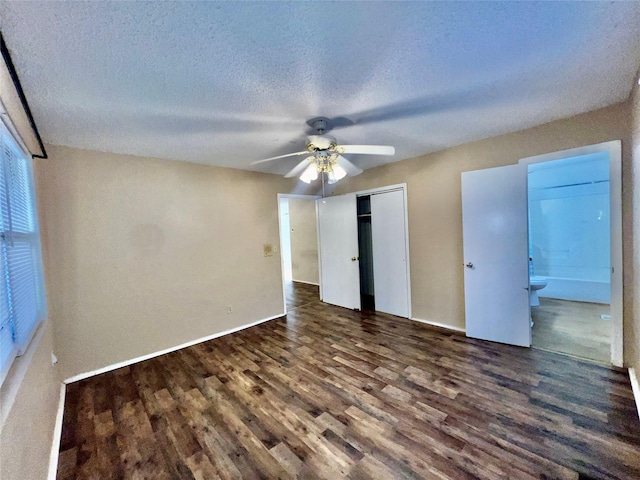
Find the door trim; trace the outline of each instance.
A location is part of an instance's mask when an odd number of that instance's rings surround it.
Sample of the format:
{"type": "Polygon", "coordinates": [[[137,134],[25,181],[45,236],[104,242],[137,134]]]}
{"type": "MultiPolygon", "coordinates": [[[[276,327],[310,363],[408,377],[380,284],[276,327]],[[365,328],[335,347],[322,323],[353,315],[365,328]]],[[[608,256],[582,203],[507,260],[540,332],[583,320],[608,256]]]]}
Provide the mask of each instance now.
{"type": "Polygon", "coordinates": [[[519,160],[520,164],[527,165],[561,159],[569,157],[605,152],[609,154],[610,195],[611,243],[611,266],[613,270],[611,277],[611,301],[610,305],[612,320],[611,355],[611,363],[616,366],[622,366],[624,358],[623,353],[624,338],[623,333],[624,328],[623,307],[623,269],[622,246],[622,166],[621,143],[620,139],[606,142],[524,158],[519,160]]]}
{"type": "MultiPolygon", "coordinates": [[[[322,197],[315,195],[287,194],[278,193],[277,196],[278,223],[279,251],[280,255],[281,277],[283,301],[283,315],[287,314],[286,294],[284,268],[284,263],[282,255],[282,248],[283,244],[282,237],[282,221],[280,207],[280,203],[281,199],[301,199],[316,200],[322,197]]],[[[320,265],[320,252],[319,237],[317,238],[318,246],[318,260],[320,265]]],[[[318,223],[317,212],[317,203],[316,206],[316,228],[318,223]]],[[[322,298],[322,293],[320,290],[320,298],[322,298]]],[[[321,271],[319,269],[319,275],[321,275],[321,271]]]]}

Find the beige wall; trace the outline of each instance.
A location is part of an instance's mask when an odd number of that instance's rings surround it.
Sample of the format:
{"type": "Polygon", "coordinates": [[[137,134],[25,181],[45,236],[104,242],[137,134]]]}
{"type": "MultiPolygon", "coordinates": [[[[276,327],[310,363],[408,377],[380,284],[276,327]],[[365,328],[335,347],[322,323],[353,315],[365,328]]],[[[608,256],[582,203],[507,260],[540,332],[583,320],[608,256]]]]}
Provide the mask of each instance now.
{"type": "Polygon", "coordinates": [[[635,81],[631,99],[632,117],[632,167],[630,175],[630,183],[634,185],[633,196],[629,203],[634,213],[632,235],[635,240],[630,267],[634,269],[632,281],[632,286],[627,290],[628,300],[633,305],[632,312],[632,317],[628,323],[628,337],[626,357],[629,361],[629,365],[635,367],[636,375],[640,375],[640,85],[635,81]]]}
{"type": "Polygon", "coordinates": [[[55,324],[55,348],[64,378],[148,354],[248,323],[283,313],[280,259],[278,255],[264,257],[263,243],[278,244],[277,192],[288,193],[292,183],[279,176],[179,162],[105,153],[47,145],[50,159],[36,161],[38,195],[50,314],[55,324]],[[232,305],[233,313],[227,314],[227,305],[232,305]]]}
{"type": "MultiPolygon", "coordinates": [[[[521,158],[618,139],[622,140],[623,158],[623,215],[625,306],[626,327],[630,328],[634,308],[630,300],[632,280],[632,201],[630,122],[630,104],[625,103],[553,122],[525,130],[471,143],[432,154],[367,170],[361,175],[343,180],[336,185],[335,193],[339,194],[407,182],[413,317],[461,328],[465,325],[464,314],[462,223],[460,178],[461,172],[517,163],[521,158]]],[[[626,344],[625,352],[630,354],[632,346],[626,344]]]]}
{"type": "Polygon", "coordinates": [[[47,478],[51,448],[53,443],[53,432],[58,405],[61,382],[51,361],[51,354],[53,347],[52,323],[48,322],[41,327],[25,354],[15,360],[0,390],[0,479],[43,479],[47,478]]]}
{"type": "Polygon", "coordinates": [[[319,284],[318,261],[317,228],[315,200],[289,198],[289,214],[291,234],[291,242],[292,276],[294,281],[298,281],[319,284]]]}

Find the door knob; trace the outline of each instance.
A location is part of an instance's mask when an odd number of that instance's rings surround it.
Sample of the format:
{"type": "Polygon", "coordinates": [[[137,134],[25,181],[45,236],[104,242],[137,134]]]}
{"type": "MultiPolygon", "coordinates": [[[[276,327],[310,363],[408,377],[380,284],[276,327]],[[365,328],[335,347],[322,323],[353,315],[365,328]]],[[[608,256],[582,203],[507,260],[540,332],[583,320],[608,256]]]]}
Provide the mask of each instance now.
{"type": "Polygon", "coordinates": [[[359,258],[357,257],[352,257],[351,260],[353,261],[355,261],[359,258]]]}
{"type": "Polygon", "coordinates": [[[472,269],[474,267],[473,263],[469,262],[465,265],[465,266],[470,269],[472,269]]]}

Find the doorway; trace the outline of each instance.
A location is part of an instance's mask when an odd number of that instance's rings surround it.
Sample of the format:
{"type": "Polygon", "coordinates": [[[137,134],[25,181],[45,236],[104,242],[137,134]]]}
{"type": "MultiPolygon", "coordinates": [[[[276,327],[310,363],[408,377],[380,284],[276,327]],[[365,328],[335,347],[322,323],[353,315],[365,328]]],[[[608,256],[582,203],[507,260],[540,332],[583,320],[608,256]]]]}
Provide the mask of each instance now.
{"type": "Polygon", "coordinates": [[[549,161],[528,165],[529,270],[533,292],[531,304],[532,332],[532,347],[564,353],[604,363],[610,363],[611,340],[610,291],[610,243],[609,160],[607,151],[592,154],[549,161]]]}
{"type": "Polygon", "coordinates": [[[620,142],[608,142],[601,144],[520,160],[527,167],[528,187],[529,246],[531,288],[535,289],[531,300],[532,347],[570,355],[605,364],[622,365],[622,298],[620,142]]]}
{"type": "Polygon", "coordinates": [[[300,307],[320,301],[319,286],[316,201],[317,196],[310,196],[287,194],[278,194],[278,203],[283,289],[283,295],[284,313],[290,312],[300,307]]]}
{"type": "MultiPolygon", "coordinates": [[[[599,144],[522,159],[517,164],[462,173],[462,197],[465,303],[466,334],[471,337],[527,347],[531,346],[530,303],[534,304],[535,290],[540,290],[541,282],[529,270],[530,253],[528,231],[527,169],[529,165],[580,156],[604,153],[608,154],[609,188],[609,272],[610,358],[612,365],[622,366],[623,351],[622,282],[621,141],[612,141],[599,144]]],[[[598,287],[594,282],[587,287],[586,282],[581,285],[580,291],[598,287]]],[[[606,217],[606,207],[602,207],[601,221],[606,217]]],[[[602,269],[599,274],[607,276],[602,269]]]]}

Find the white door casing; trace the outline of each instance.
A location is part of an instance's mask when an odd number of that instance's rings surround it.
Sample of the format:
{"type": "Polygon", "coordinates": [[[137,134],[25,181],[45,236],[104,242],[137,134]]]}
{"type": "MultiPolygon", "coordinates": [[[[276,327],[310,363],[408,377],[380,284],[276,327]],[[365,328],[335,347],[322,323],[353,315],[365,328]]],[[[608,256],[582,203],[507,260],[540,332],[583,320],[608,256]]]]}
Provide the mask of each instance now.
{"type": "Polygon", "coordinates": [[[375,305],[375,310],[403,317],[409,317],[407,273],[406,239],[404,193],[401,189],[383,193],[371,195],[371,215],[375,305]]]}
{"type": "Polygon", "coordinates": [[[606,142],[520,159],[518,163],[526,166],[537,163],[602,152],[607,152],[609,157],[610,205],[610,235],[611,273],[610,286],[611,292],[610,308],[612,329],[611,348],[611,364],[622,367],[623,363],[623,348],[624,344],[623,329],[624,320],[623,315],[623,268],[622,245],[622,167],[621,144],[620,139],[606,142]]]}
{"type": "Polygon", "coordinates": [[[526,347],[531,346],[531,334],[529,302],[527,184],[526,168],[522,164],[499,167],[462,173],[463,246],[464,252],[464,276],[466,335],[470,337],[526,347]]]}
{"type": "Polygon", "coordinates": [[[320,242],[320,277],[322,301],[350,309],[360,309],[360,281],[359,276],[357,215],[356,194],[347,194],[318,200],[318,231],[320,242]]]}

